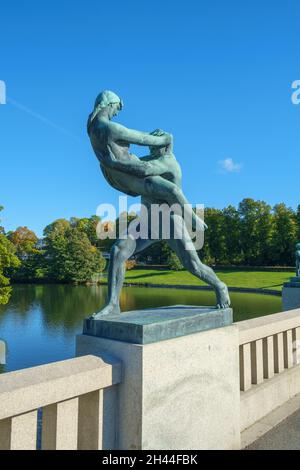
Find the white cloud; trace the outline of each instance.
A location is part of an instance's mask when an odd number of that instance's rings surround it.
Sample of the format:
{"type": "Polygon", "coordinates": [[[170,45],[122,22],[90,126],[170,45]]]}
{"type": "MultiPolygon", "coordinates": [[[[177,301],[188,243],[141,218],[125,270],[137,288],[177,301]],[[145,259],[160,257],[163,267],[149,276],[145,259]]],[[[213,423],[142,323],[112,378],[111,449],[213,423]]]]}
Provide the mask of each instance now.
{"type": "Polygon", "coordinates": [[[228,173],[238,172],[241,170],[242,166],[243,165],[239,163],[235,163],[232,158],[228,158],[218,162],[221,170],[224,174],[225,172],[228,173]]]}

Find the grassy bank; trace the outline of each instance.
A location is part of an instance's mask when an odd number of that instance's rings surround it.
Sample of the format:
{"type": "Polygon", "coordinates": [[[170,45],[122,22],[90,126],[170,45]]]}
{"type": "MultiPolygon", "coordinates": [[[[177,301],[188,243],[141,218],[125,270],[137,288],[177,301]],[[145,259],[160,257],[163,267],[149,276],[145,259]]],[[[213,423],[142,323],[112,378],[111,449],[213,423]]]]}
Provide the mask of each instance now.
{"type": "MultiPolygon", "coordinates": [[[[283,283],[289,280],[290,277],[294,275],[294,272],[262,272],[258,271],[253,272],[220,270],[217,273],[221,280],[222,280],[230,287],[235,287],[250,288],[270,290],[281,290],[283,283]]],[[[205,285],[205,284],[189,273],[185,271],[155,270],[137,270],[133,269],[126,272],[126,282],[130,283],[149,284],[161,284],[190,286],[205,285]]]]}

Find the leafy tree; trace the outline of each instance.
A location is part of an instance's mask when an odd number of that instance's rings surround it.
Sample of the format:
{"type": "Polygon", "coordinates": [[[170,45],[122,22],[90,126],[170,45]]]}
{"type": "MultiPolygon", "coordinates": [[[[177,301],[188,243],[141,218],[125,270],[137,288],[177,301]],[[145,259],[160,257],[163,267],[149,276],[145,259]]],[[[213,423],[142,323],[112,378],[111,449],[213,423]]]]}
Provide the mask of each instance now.
{"type": "Polygon", "coordinates": [[[300,203],[297,208],[295,216],[297,228],[297,241],[300,242],[300,203]]]}
{"type": "Polygon", "coordinates": [[[91,244],[87,234],[78,227],[77,224],[71,223],[63,219],[61,219],[46,227],[44,232],[46,243],[45,256],[49,266],[48,275],[53,279],[68,282],[83,282],[91,280],[94,274],[103,270],[106,263],[99,250],[91,244]]]}
{"type": "Polygon", "coordinates": [[[257,214],[257,207],[255,202],[253,199],[247,198],[242,201],[239,205],[238,211],[240,216],[241,226],[241,243],[243,254],[243,261],[248,265],[254,264],[258,256],[258,244],[257,229],[259,222],[257,214]]]}
{"type": "Polygon", "coordinates": [[[103,258],[101,254],[96,247],[91,244],[88,236],[77,229],[74,229],[67,232],[66,242],[66,251],[62,253],[64,259],[63,280],[80,282],[84,282],[92,279],[94,273],[101,271],[104,267],[103,258]]]}
{"type": "Polygon", "coordinates": [[[259,254],[256,261],[256,265],[268,265],[272,264],[271,257],[271,252],[270,250],[272,233],[274,220],[273,219],[272,209],[270,205],[267,204],[263,201],[257,201],[258,207],[258,214],[259,219],[258,232],[258,238],[259,254]]]}
{"type": "Polygon", "coordinates": [[[25,227],[18,227],[16,230],[8,233],[8,237],[15,247],[17,255],[21,263],[20,263],[19,267],[15,268],[10,271],[11,279],[19,281],[25,281],[43,278],[45,274],[43,251],[37,248],[38,238],[34,232],[25,227]]]}
{"type": "MultiPolygon", "coordinates": [[[[4,234],[4,229],[0,233],[0,304],[6,304],[10,297],[11,292],[11,288],[9,284],[9,278],[5,275],[5,271],[9,268],[18,267],[19,261],[15,254],[15,249],[13,245],[4,234]]],[[[0,211],[4,208],[0,207],[0,211]]]]}
{"type": "Polygon", "coordinates": [[[166,262],[166,263],[170,270],[179,271],[183,269],[183,265],[174,251],[171,251],[168,256],[166,262]]]}
{"type": "Polygon", "coordinates": [[[58,219],[53,222],[44,228],[44,236],[48,239],[54,237],[58,235],[64,235],[66,231],[70,228],[71,225],[70,222],[65,219],[58,219]]]}
{"type": "Polygon", "coordinates": [[[247,198],[242,201],[239,205],[239,211],[241,223],[241,245],[244,256],[244,263],[248,265],[256,265],[264,263],[268,257],[268,245],[271,239],[272,227],[271,207],[262,201],[254,201],[253,199],[247,198]]]}
{"type": "Polygon", "coordinates": [[[87,235],[92,245],[97,246],[98,246],[99,242],[98,238],[97,237],[97,231],[96,233],[97,226],[101,219],[97,216],[95,215],[88,218],[78,218],[72,217],[70,220],[70,225],[74,228],[76,228],[87,235]]]}
{"type": "Polygon", "coordinates": [[[150,246],[137,255],[137,260],[141,262],[153,264],[163,264],[163,260],[162,245],[164,242],[159,241],[154,243],[150,246]]]}
{"type": "Polygon", "coordinates": [[[283,202],[274,206],[274,220],[271,243],[272,257],[273,264],[282,265],[294,265],[295,259],[295,245],[297,241],[297,235],[298,227],[295,218],[295,214],[292,209],[287,207],[283,202]]]}
{"type": "Polygon", "coordinates": [[[230,205],[227,208],[223,209],[223,222],[224,240],[226,248],[226,261],[230,264],[241,264],[243,257],[242,249],[241,244],[241,223],[239,213],[237,209],[230,205]]]}
{"type": "Polygon", "coordinates": [[[28,255],[37,251],[36,246],[38,238],[34,232],[30,230],[26,227],[18,227],[15,231],[9,232],[7,236],[8,236],[9,240],[13,243],[16,249],[16,253],[20,259],[25,259],[28,255]]]}
{"type": "Polygon", "coordinates": [[[45,244],[45,257],[47,261],[47,271],[46,276],[53,279],[62,280],[64,277],[64,258],[63,254],[66,252],[66,248],[67,242],[66,235],[67,231],[71,228],[70,222],[65,219],[58,219],[44,228],[45,244]]]}
{"type": "Polygon", "coordinates": [[[221,210],[212,208],[205,208],[205,222],[209,228],[205,232],[205,236],[204,245],[207,244],[207,249],[205,258],[206,262],[213,262],[217,264],[225,262],[226,258],[226,247],[225,240],[226,240],[223,221],[223,215],[221,210]]]}
{"type": "MultiPolygon", "coordinates": [[[[0,224],[0,233],[4,234],[4,226],[3,228],[0,224]]],[[[0,205],[0,213],[4,208],[4,207],[0,205]]]]}

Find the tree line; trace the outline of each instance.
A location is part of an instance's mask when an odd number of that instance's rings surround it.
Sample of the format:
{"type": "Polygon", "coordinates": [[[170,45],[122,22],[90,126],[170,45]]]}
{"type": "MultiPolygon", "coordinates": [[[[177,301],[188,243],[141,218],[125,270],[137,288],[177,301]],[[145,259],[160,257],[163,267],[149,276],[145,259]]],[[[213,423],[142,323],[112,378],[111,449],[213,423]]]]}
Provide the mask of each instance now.
{"type": "Polygon", "coordinates": [[[204,247],[202,253],[207,263],[253,266],[295,266],[295,245],[300,239],[300,204],[295,211],[283,203],[277,204],[273,207],[263,201],[258,201],[248,198],[241,201],[237,208],[229,206],[222,210],[210,208],[205,209],[205,220],[209,228],[206,234],[204,247]]]}
{"type": "MultiPolygon", "coordinates": [[[[114,240],[98,240],[96,230],[100,218],[96,216],[86,218],[58,219],[44,229],[43,238],[39,239],[33,231],[26,227],[20,227],[13,231],[7,232],[0,226],[0,303],[7,303],[10,293],[9,279],[16,282],[40,281],[61,282],[85,282],[98,279],[100,273],[105,269],[106,263],[102,253],[109,252],[114,240]]],[[[198,253],[205,264],[216,265],[259,266],[293,266],[295,262],[295,245],[300,239],[300,204],[296,211],[282,203],[272,207],[265,202],[246,198],[236,207],[230,205],[222,209],[206,208],[204,214],[208,228],[205,233],[205,241],[203,249],[198,253]]],[[[136,257],[136,261],[165,266],[175,270],[183,268],[178,259],[165,242],[157,242],[136,257]]],[[[128,224],[135,216],[128,215],[128,224]]]]}
{"type": "MultiPolygon", "coordinates": [[[[198,252],[201,260],[209,265],[260,266],[295,266],[295,245],[300,239],[300,204],[295,211],[283,203],[278,204],[273,207],[263,201],[256,201],[246,197],[239,204],[237,208],[231,205],[222,209],[206,208],[204,212],[205,221],[208,227],[205,233],[204,247],[198,252]]],[[[165,242],[159,244],[155,244],[140,255],[139,259],[145,261],[150,258],[157,264],[167,264],[180,267],[179,263],[175,256],[167,246],[165,242]]]]}

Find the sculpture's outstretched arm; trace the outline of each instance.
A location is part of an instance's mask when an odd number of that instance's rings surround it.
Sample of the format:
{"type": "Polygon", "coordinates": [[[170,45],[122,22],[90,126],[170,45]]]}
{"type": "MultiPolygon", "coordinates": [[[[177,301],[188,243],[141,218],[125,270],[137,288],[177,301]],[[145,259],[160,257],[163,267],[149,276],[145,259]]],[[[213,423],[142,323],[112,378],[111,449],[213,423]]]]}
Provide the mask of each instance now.
{"type": "Polygon", "coordinates": [[[167,133],[158,136],[143,132],[129,129],[117,123],[111,122],[109,128],[110,135],[113,141],[120,141],[125,142],[130,144],[134,144],[144,146],[160,147],[164,147],[170,145],[172,141],[172,136],[167,133]]]}

